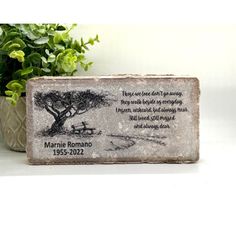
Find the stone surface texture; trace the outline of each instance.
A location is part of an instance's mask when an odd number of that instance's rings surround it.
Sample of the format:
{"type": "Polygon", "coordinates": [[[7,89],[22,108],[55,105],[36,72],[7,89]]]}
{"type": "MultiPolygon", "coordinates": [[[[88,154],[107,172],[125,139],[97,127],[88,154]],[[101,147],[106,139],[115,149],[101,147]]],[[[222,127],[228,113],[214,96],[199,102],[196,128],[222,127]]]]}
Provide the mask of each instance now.
{"type": "Polygon", "coordinates": [[[188,76],[128,75],[116,75],[118,76],[70,77],[47,77],[31,79],[27,84],[27,155],[30,164],[85,164],[108,163],[191,163],[196,162],[199,158],[199,82],[197,78],[188,76]]]}

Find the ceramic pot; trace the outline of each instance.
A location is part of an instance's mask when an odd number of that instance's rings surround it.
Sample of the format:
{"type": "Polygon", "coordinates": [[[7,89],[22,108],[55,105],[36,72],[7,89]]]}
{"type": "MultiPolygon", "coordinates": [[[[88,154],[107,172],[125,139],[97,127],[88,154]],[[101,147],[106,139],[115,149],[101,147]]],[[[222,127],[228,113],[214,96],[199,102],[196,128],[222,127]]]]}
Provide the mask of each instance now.
{"type": "Polygon", "coordinates": [[[26,106],[25,97],[21,97],[18,102],[16,106],[11,105],[6,99],[4,96],[0,96],[0,129],[4,142],[8,148],[12,149],[11,150],[24,152],[25,151],[26,141],[26,106]]]}

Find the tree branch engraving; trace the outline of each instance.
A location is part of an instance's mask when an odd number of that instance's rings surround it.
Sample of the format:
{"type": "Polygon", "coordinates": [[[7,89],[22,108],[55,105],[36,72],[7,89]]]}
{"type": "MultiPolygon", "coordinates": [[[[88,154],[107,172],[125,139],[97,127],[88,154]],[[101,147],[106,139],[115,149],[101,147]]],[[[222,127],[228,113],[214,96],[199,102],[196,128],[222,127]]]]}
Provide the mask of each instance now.
{"type": "Polygon", "coordinates": [[[57,134],[63,133],[65,123],[67,119],[70,119],[77,115],[81,115],[93,109],[98,109],[98,108],[110,106],[114,100],[110,96],[109,92],[102,92],[98,93],[90,90],[83,91],[67,91],[69,92],[52,91],[44,93],[45,92],[36,92],[34,96],[34,103],[39,110],[46,110],[49,114],[53,116],[54,120],[52,124],[50,129],[47,131],[48,135],[53,136],[57,134]]]}

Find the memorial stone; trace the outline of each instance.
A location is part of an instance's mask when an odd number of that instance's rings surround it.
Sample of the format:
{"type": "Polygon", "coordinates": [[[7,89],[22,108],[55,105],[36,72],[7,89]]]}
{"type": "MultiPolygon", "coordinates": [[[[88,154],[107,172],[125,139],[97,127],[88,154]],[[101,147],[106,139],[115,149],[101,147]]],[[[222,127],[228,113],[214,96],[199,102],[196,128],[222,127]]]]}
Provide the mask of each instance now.
{"type": "Polygon", "coordinates": [[[49,77],[36,78],[27,82],[27,154],[30,164],[86,164],[119,163],[193,163],[199,159],[199,82],[197,78],[188,76],[128,75],[119,75],[115,76],[49,77]]]}

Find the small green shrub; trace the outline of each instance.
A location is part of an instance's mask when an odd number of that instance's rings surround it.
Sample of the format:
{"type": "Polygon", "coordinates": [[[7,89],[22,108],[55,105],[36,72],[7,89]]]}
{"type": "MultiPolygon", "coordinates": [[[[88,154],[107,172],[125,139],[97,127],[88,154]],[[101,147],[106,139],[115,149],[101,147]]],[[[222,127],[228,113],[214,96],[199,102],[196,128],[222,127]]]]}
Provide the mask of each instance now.
{"type": "Polygon", "coordinates": [[[84,42],[83,38],[76,40],[70,36],[70,31],[76,26],[75,24],[68,27],[64,25],[56,24],[0,24],[0,95],[2,96],[6,95],[8,101],[15,105],[20,96],[24,96],[26,81],[31,78],[37,76],[58,76],[65,75],[72,76],[77,70],[79,64],[86,72],[92,64],[92,62],[86,62],[85,52],[89,50],[88,45],[94,45],[95,42],[99,42],[98,35],[94,38],[90,38],[88,41],[84,42]]]}

